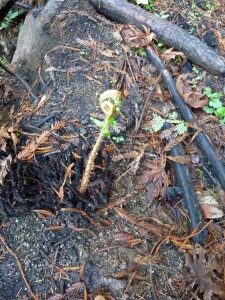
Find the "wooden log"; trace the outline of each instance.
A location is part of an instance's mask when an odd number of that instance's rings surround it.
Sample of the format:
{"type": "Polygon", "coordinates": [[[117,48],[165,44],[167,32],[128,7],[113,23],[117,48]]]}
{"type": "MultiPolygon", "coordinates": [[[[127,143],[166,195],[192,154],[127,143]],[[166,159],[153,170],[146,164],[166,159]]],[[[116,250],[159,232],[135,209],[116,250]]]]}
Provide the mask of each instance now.
{"type": "Polygon", "coordinates": [[[225,61],[210,47],[202,42],[197,38],[191,35],[181,28],[167,21],[162,19],[139,7],[122,0],[88,0],[96,9],[100,13],[101,13],[110,19],[118,22],[128,24],[132,23],[138,27],[143,31],[145,31],[144,27],[150,28],[157,36],[158,40],[164,42],[167,46],[172,47],[184,53],[188,59],[212,74],[225,76],[225,61]]]}

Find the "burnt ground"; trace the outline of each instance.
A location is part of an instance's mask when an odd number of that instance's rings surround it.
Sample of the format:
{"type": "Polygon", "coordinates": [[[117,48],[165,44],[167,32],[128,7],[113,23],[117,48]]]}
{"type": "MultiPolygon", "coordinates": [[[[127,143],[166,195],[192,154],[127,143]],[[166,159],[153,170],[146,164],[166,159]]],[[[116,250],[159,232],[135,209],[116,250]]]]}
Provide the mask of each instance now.
{"type": "MultiPolygon", "coordinates": [[[[87,1],[64,1],[57,19],[50,25],[51,47],[34,70],[21,66],[19,70],[40,97],[47,95],[47,100],[38,110],[32,107],[32,102],[23,88],[6,75],[2,74],[3,115],[1,119],[2,137],[1,161],[9,160],[0,190],[1,243],[0,254],[0,299],[6,300],[38,298],[43,299],[94,299],[98,295],[103,295],[104,299],[223,299],[222,286],[223,282],[224,222],[221,218],[216,219],[208,226],[209,234],[204,248],[196,245],[189,239],[181,240],[190,234],[187,215],[174,176],[171,162],[163,163],[166,154],[163,149],[166,145],[161,131],[152,133],[145,129],[150,126],[153,112],[166,116],[176,108],[171,104],[171,98],[162,81],[148,101],[141,128],[135,133],[144,101],[157,80],[155,69],[149,65],[141,49],[129,37],[122,45],[121,27],[97,14],[87,1]],[[110,139],[105,138],[95,162],[95,168],[86,195],[80,195],[78,188],[88,155],[100,129],[90,121],[90,115],[101,120],[103,116],[98,104],[99,95],[107,89],[121,89],[125,95],[120,113],[117,118],[117,128],[112,129],[110,139]],[[158,190],[151,190],[147,193],[142,174],[152,166],[162,175],[158,190]],[[40,136],[44,132],[50,132],[28,160],[19,159],[19,154],[29,142],[40,136]],[[71,163],[75,163],[65,180],[63,199],[57,194],[65,178],[65,172],[71,163]],[[28,280],[31,291],[27,288],[23,276],[28,280]],[[166,173],[170,189],[166,190],[167,186],[166,173]],[[202,275],[194,270],[202,269],[202,275]]],[[[223,6],[215,5],[209,9],[206,2],[202,1],[200,7],[186,1],[158,1],[148,9],[163,16],[169,15],[170,20],[199,37],[224,56],[224,29],[223,6]]],[[[218,192],[210,166],[188,136],[184,136],[187,153],[191,156],[190,166],[196,191],[202,196],[208,189],[218,201],[218,192]]],[[[179,56],[169,66],[174,78],[188,69],[191,80],[196,81],[204,88],[210,86],[214,92],[224,91],[224,79],[206,73],[179,56]]],[[[216,150],[219,158],[224,159],[224,126],[220,126],[217,118],[213,115],[207,115],[201,108],[193,109],[203,129],[214,128],[208,135],[216,150]]],[[[139,45],[144,38],[140,32],[126,26],[123,37],[136,36],[139,45]]],[[[167,46],[154,42],[160,56],[167,46]]]]}

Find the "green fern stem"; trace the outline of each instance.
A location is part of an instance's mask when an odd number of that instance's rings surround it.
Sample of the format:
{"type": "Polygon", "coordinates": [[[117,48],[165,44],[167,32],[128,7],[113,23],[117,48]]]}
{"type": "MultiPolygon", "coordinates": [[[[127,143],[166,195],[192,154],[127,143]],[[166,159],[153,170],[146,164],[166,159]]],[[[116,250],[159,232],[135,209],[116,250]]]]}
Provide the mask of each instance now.
{"type": "Polygon", "coordinates": [[[94,168],[94,162],[97,155],[102,142],[106,134],[105,130],[107,129],[108,130],[110,126],[110,118],[114,116],[117,112],[117,108],[121,105],[121,100],[122,102],[123,95],[120,91],[116,90],[108,90],[106,91],[100,95],[99,102],[101,110],[103,111],[105,115],[105,119],[99,135],[97,140],[88,158],[87,164],[82,178],[79,190],[81,194],[84,194],[87,188],[88,184],[90,180],[91,174],[94,168]]]}
{"type": "MultiPolygon", "coordinates": [[[[89,182],[90,180],[91,174],[93,170],[95,165],[94,162],[105,135],[104,134],[103,129],[101,129],[100,133],[96,142],[88,158],[87,164],[81,181],[80,188],[79,190],[81,194],[85,193],[86,190],[89,182]]],[[[103,128],[105,128],[109,126],[109,117],[111,116],[107,116],[104,122],[103,128]]]]}

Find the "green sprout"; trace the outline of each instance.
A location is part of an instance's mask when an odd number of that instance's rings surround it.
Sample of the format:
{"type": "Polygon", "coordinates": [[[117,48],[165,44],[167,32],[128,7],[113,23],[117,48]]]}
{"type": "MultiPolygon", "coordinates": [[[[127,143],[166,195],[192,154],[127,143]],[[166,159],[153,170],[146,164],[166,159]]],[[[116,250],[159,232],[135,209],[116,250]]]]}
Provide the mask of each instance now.
{"type": "Polygon", "coordinates": [[[19,16],[21,15],[26,11],[22,10],[18,10],[14,12],[10,10],[5,18],[1,24],[1,28],[6,29],[9,27],[13,20],[14,20],[19,16]]]}
{"type": "Polygon", "coordinates": [[[225,124],[225,108],[220,98],[221,98],[222,94],[221,91],[219,94],[218,92],[214,93],[213,93],[211,88],[210,87],[206,87],[204,90],[204,94],[208,97],[208,106],[205,106],[203,109],[206,113],[211,114],[215,114],[218,118],[219,119],[221,124],[225,124]]]}
{"type": "Polygon", "coordinates": [[[120,112],[120,107],[122,104],[122,100],[123,96],[121,92],[117,90],[109,90],[105,92],[100,96],[100,107],[105,115],[105,121],[100,121],[94,118],[91,118],[92,122],[98,126],[101,130],[97,140],[89,156],[83,176],[81,182],[79,190],[82,195],[86,191],[92,172],[94,168],[94,162],[97,155],[100,147],[105,136],[109,138],[110,136],[110,126],[115,125],[115,115],[120,112]]]}

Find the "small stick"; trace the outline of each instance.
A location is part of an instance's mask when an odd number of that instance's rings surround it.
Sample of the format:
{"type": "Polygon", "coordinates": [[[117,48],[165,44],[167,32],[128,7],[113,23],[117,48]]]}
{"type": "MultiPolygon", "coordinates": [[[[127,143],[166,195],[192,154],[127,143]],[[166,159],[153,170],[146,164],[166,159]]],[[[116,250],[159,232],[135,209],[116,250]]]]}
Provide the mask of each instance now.
{"type": "Polygon", "coordinates": [[[35,102],[36,105],[39,101],[39,98],[33,93],[30,87],[26,81],[18,74],[14,72],[10,69],[0,62],[0,68],[1,68],[5,71],[10,75],[14,77],[23,84],[27,91],[28,91],[35,102]]]}
{"type": "Polygon", "coordinates": [[[32,290],[27,280],[21,263],[18,257],[17,256],[11,249],[7,244],[5,241],[5,240],[1,234],[0,236],[0,240],[1,240],[3,244],[11,255],[15,258],[16,261],[20,271],[23,279],[28,290],[34,300],[39,300],[38,296],[35,295],[32,290]]]}

